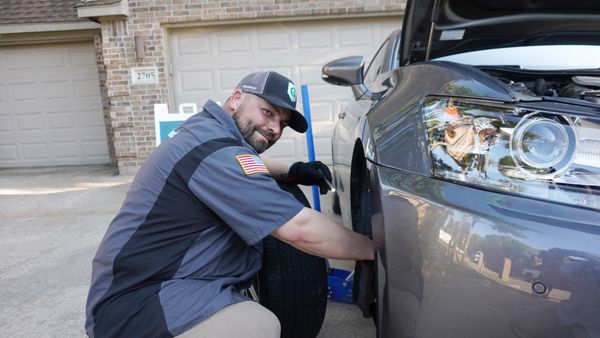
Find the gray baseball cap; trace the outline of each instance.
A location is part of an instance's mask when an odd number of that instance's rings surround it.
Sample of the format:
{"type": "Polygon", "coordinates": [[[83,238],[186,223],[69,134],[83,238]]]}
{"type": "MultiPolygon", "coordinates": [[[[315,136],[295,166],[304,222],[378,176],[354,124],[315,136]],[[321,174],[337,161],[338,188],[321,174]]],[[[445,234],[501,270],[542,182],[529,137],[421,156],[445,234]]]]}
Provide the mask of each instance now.
{"type": "Polygon", "coordinates": [[[236,87],[244,92],[256,95],[276,106],[289,110],[292,114],[288,125],[294,130],[300,133],[304,133],[307,129],[308,125],[306,120],[302,114],[296,110],[297,96],[296,88],[293,82],[284,76],[274,71],[260,71],[245,76],[236,87]]]}

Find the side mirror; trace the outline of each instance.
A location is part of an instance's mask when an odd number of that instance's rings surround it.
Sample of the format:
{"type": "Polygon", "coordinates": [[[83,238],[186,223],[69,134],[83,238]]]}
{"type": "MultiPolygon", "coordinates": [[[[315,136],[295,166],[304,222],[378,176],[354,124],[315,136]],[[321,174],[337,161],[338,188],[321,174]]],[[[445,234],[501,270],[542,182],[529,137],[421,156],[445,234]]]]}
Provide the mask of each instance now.
{"type": "Polygon", "coordinates": [[[354,95],[356,100],[367,99],[372,99],[372,94],[363,83],[364,79],[363,75],[364,71],[364,58],[361,56],[351,56],[334,60],[324,65],[322,69],[322,74],[321,76],[324,81],[334,85],[345,86],[351,86],[354,95]]]}
{"type": "Polygon", "coordinates": [[[351,56],[334,60],[324,65],[322,69],[322,78],[324,81],[334,85],[345,86],[349,86],[363,83],[363,76],[364,58],[361,56],[351,56]]]}

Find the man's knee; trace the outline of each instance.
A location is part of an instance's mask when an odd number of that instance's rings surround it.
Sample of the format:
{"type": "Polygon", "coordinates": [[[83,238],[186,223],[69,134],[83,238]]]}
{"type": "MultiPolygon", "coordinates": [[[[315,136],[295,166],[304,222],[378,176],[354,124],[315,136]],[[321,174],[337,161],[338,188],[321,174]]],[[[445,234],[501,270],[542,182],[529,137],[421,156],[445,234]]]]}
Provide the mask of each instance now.
{"type": "MultiPolygon", "coordinates": [[[[253,309],[257,313],[255,317],[256,323],[255,325],[264,329],[260,331],[264,334],[264,337],[280,337],[281,327],[280,323],[276,315],[272,312],[261,305],[257,303],[254,303],[259,306],[254,306],[253,309]]],[[[249,320],[250,324],[253,321],[249,320]]]]}
{"type": "Polygon", "coordinates": [[[235,337],[258,338],[280,338],[281,327],[278,318],[270,311],[258,303],[251,301],[245,301],[238,303],[232,304],[222,309],[209,318],[177,337],[184,338],[224,338],[235,337]]]}

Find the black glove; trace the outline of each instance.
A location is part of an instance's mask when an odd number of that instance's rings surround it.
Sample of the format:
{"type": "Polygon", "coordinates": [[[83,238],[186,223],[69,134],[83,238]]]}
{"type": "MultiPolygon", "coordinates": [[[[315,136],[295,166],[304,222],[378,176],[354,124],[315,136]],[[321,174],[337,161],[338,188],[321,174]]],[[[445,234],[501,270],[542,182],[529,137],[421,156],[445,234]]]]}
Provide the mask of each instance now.
{"type": "Polygon", "coordinates": [[[315,161],[313,162],[297,162],[291,165],[288,174],[286,182],[290,184],[313,185],[318,185],[320,189],[320,194],[326,194],[329,189],[329,185],[326,183],[325,178],[331,182],[332,176],[328,167],[323,163],[319,161],[315,161]]]}

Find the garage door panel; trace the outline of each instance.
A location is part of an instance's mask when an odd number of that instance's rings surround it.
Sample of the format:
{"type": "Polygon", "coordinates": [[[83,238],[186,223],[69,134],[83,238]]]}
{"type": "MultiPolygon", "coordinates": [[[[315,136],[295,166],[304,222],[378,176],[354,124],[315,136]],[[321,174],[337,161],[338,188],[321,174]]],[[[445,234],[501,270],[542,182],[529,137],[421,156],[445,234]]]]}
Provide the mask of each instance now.
{"type": "Polygon", "coordinates": [[[48,151],[47,144],[43,142],[37,143],[21,143],[20,147],[23,155],[23,160],[36,160],[38,161],[43,160],[47,160],[49,157],[48,151]]]}
{"type": "MultiPolygon", "coordinates": [[[[314,136],[314,142],[315,154],[316,158],[327,159],[332,156],[330,152],[331,146],[331,139],[330,135],[326,135],[322,136],[314,136]]],[[[302,149],[301,156],[304,158],[308,158],[308,151],[305,145],[302,149]]],[[[328,161],[323,161],[326,162],[328,161]]]]}
{"type": "Polygon", "coordinates": [[[62,68],[62,69],[66,68],[66,62],[65,55],[64,51],[46,51],[38,54],[37,61],[40,67],[45,69],[52,68],[62,68]]]}
{"type": "Polygon", "coordinates": [[[97,114],[99,115],[91,118],[99,119],[103,119],[102,107],[102,103],[100,97],[84,97],[82,98],[76,98],[71,101],[75,104],[69,106],[73,111],[82,112],[83,115],[87,113],[92,114],[97,114]]]}
{"type": "Polygon", "coordinates": [[[105,134],[105,127],[104,118],[100,109],[95,108],[92,109],[80,109],[74,114],[78,119],[80,123],[79,128],[80,126],[85,133],[90,133],[90,128],[93,128],[98,131],[101,131],[102,134],[105,134]]]}
{"type": "Polygon", "coordinates": [[[219,84],[214,88],[223,91],[233,91],[243,76],[247,75],[248,73],[252,72],[252,67],[237,67],[235,68],[221,68],[217,69],[217,75],[219,79],[219,84]]]}
{"type": "Polygon", "coordinates": [[[100,91],[99,84],[98,80],[95,78],[87,79],[73,80],[73,84],[75,89],[75,96],[78,98],[94,98],[97,102],[101,103],[100,97],[97,95],[100,91]]]}
{"type": "Polygon", "coordinates": [[[75,128],[77,124],[76,117],[74,113],[70,111],[56,111],[54,112],[50,112],[46,113],[46,120],[48,128],[52,130],[58,130],[71,129],[75,128]]]}
{"type": "Polygon", "coordinates": [[[220,54],[246,52],[250,52],[250,33],[237,33],[235,34],[224,34],[216,36],[217,40],[217,50],[220,54]]]}
{"type": "Polygon", "coordinates": [[[298,66],[298,82],[304,84],[310,85],[312,89],[313,88],[319,87],[325,88],[326,83],[321,79],[321,75],[322,65],[318,65],[302,65],[298,66]]]}
{"type": "Polygon", "coordinates": [[[284,52],[288,52],[291,47],[291,42],[290,33],[285,31],[281,32],[263,31],[258,31],[257,34],[258,52],[261,53],[284,52]]]}
{"type": "Polygon", "coordinates": [[[24,138],[17,144],[21,145],[34,144],[49,144],[57,142],[61,143],[74,141],[75,143],[79,139],[79,135],[72,135],[64,131],[66,130],[53,130],[46,127],[43,133],[41,133],[38,131],[28,131],[22,132],[21,130],[18,134],[19,138],[24,138]]]}
{"type": "Polygon", "coordinates": [[[203,70],[195,70],[182,73],[181,78],[181,87],[183,91],[210,91],[214,90],[212,75],[212,69],[205,69],[203,70]]]}
{"type": "Polygon", "coordinates": [[[31,113],[27,114],[22,114],[18,115],[16,120],[17,122],[17,131],[36,131],[43,130],[44,126],[44,119],[41,113],[31,113]]]}
{"type": "Polygon", "coordinates": [[[75,139],[70,141],[62,142],[54,142],[50,144],[51,153],[53,154],[55,159],[60,160],[70,159],[73,160],[78,159],[81,152],[79,148],[79,145],[75,139]]]}
{"type": "Polygon", "coordinates": [[[77,136],[79,141],[82,142],[96,142],[107,143],[105,138],[104,135],[105,132],[103,127],[88,127],[86,128],[82,128],[82,132],[81,134],[77,136]]]}
{"type": "Polygon", "coordinates": [[[303,30],[298,32],[298,49],[305,49],[309,48],[311,49],[324,47],[329,48],[333,47],[332,31],[328,28],[322,29],[309,29],[303,30]]]}
{"type": "MultiPolygon", "coordinates": [[[[6,115],[2,114],[4,115],[0,115],[0,133],[6,133],[12,131],[13,127],[12,119],[10,115],[6,115]]],[[[0,137],[3,137],[2,134],[0,134],[0,137]]]]}
{"type": "Polygon", "coordinates": [[[61,81],[40,81],[40,85],[44,90],[41,95],[43,99],[68,99],[72,94],[73,90],[69,81],[65,80],[61,81]]]}
{"type": "MultiPolygon", "coordinates": [[[[350,88],[327,85],[321,78],[321,69],[324,64],[337,58],[353,55],[362,55],[369,61],[385,37],[393,30],[401,26],[400,18],[368,18],[343,20],[256,24],[252,25],[177,29],[171,33],[171,52],[173,93],[174,111],[180,103],[194,102],[200,107],[209,99],[224,102],[240,79],[251,71],[266,70],[275,70],[294,80],[298,86],[308,83],[315,138],[317,155],[326,162],[330,161],[330,139],[333,127],[341,108],[350,98],[350,88]],[[211,83],[212,89],[207,85],[200,90],[193,85],[183,86],[180,79],[200,69],[211,71],[212,79],[196,78],[196,82],[211,83]]],[[[286,160],[306,160],[305,135],[286,130],[278,144],[267,151],[268,155],[286,160]]],[[[302,100],[299,94],[298,110],[302,111],[302,100]]]]}
{"type": "Polygon", "coordinates": [[[33,69],[34,62],[33,55],[32,51],[12,51],[0,54],[3,60],[3,66],[9,73],[24,70],[33,69]]]}
{"type": "Polygon", "coordinates": [[[333,102],[329,101],[317,101],[311,100],[310,104],[311,112],[311,116],[313,123],[317,121],[331,122],[333,115],[333,102]]]}
{"type": "Polygon", "coordinates": [[[283,75],[289,78],[292,78],[294,74],[294,67],[289,65],[274,64],[272,65],[268,65],[258,66],[253,69],[253,71],[270,70],[272,70],[278,72],[283,75]]]}
{"type": "Polygon", "coordinates": [[[86,158],[91,159],[104,159],[104,154],[108,151],[107,147],[107,142],[104,140],[91,140],[82,142],[83,148],[83,153],[86,158]]]}
{"type": "Polygon", "coordinates": [[[96,60],[95,51],[89,48],[76,47],[69,50],[69,57],[70,65],[75,69],[85,67],[85,68],[89,67],[96,68],[96,60]]]}
{"type": "Polygon", "coordinates": [[[361,28],[348,28],[339,32],[339,45],[341,48],[356,47],[371,47],[373,38],[373,34],[371,30],[365,30],[361,28]]]}
{"type": "MultiPolygon", "coordinates": [[[[313,134],[315,138],[325,138],[329,139],[330,138],[333,131],[333,129],[334,125],[330,123],[332,122],[326,121],[316,121],[313,125],[313,134]]],[[[325,151],[329,151],[330,147],[329,149],[324,149],[325,151]]]]}
{"type": "Polygon", "coordinates": [[[285,160],[292,161],[296,159],[300,155],[296,153],[296,140],[292,137],[286,138],[282,137],[279,141],[268,150],[270,156],[280,159],[285,160]]]}
{"type": "Polygon", "coordinates": [[[209,55],[211,50],[210,35],[199,36],[199,37],[194,34],[183,34],[180,39],[176,40],[175,48],[177,51],[178,55],[185,56],[209,55]]]}
{"type": "Polygon", "coordinates": [[[17,145],[13,143],[14,144],[4,144],[0,145],[0,164],[5,163],[16,163],[18,159],[17,152],[17,145]]]}
{"type": "Polygon", "coordinates": [[[109,159],[104,118],[96,62],[94,45],[90,43],[72,44],[0,47],[0,88],[4,89],[5,99],[0,100],[0,122],[2,126],[0,133],[0,166],[5,167],[57,165],[75,164],[108,163],[109,159]],[[92,159],[86,158],[86,151],[93,155],[92,159]]]}
{"type": "Polygon", "coordinates": [[[37,99],[37,95],[38,91],[37,87],[37,83],[31,82],[27,83],[15,83],[9,84],[11,91],[12,100],[17,101],[33,101],[37,99]]]}

